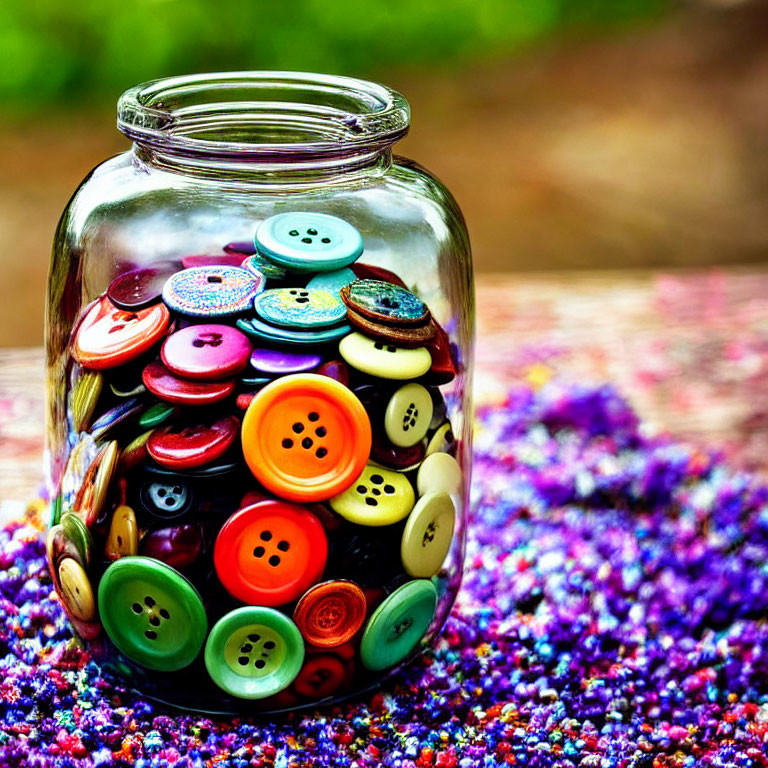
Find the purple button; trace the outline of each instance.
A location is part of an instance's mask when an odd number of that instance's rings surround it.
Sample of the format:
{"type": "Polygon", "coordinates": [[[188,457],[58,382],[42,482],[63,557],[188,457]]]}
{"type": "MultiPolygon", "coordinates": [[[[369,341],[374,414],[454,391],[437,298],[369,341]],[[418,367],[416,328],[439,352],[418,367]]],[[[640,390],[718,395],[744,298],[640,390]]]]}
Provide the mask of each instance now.
{"type": "Polygon", "coordinates": [[[248,241],[233,241],[224,246],[223,250],[229,253],[234,253],[248,255],[252,255],[256,253],[256,249],[253,240],[248,241]]]}
{"type": "Polygon", "coordinates": [[[240,372],[247,366],[252,347],[250,340],[245,334],[235,328],[221,324],[197,324],[188,326],[170,335],[163,344],[161,351],[161,358],[166,367],[174,373],[189,379],[212,380],[220,380],[240,372]]]}
{"type": "Polygon", "coordinates": [[[163,287],[166,281],[176,270],[172,268],[153,268],[149,269],[137,269],[121,274],[112,281],[107,290],[108,299],[117,307],[126,310],[135,310],[147,307],[158,302],[161,297],[163,287]]]}
{"type": "Polygon", "coordinates": [[[262,348],[255,348],[251,354],[250,361],[253,368],[262,373],[279,375],[303,372],[316,368],[323,360],[321,355],[262,348]]]}

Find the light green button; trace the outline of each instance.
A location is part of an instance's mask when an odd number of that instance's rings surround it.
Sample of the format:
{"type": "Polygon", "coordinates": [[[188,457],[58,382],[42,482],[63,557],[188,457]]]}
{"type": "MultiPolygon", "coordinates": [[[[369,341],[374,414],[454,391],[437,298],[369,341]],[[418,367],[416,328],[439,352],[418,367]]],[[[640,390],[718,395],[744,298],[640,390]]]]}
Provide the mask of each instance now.
{"type": "Polygon", "coordinates": [[[456,459],[446,453],[433,453],[425,458],[418,470],[417,477],[417,489],[420,496],[433,492],[443,491],[449,494],[461,493],[463,485],[463,477],[461,468],[456,459]]]}
{"type": "Polygon", "coordinates": [[[423,579],[408,582],[396,590],[383,601],[370,618],[363,634],[360,651],[362,664],[370,670],[381,670],[395,665],[403,660],[412,652],[426,632],[434,616],[437,600],[436,588],[431,581],[423,579]]]}
{"type": "Polygon", "coordinates": [[[408,518],[401,540],[401,557],[404,568],[409,575],[419,578],[429,578],[437,573],[450,549],[453,536],[455,520],[455,507],[449,494],[443,492],[427,493],[417,502],[408,518]]]}
{"type": "Polygon", "coordinates": [[[430,352],[424,347],[407,349],[384,342],[371,339],[358,332],[353,332],[342,339],[339,345],[339,352],[346,362],[358,370],[376,377],[397,380],[415,379],[425,374],[431,367],[432,362],[430,352]]]}
{"type": "Polygon", "coordinates": [[[384,425],[387,436],[394,445],[401,447],[411,447],[423,439],[427,432],[431,421],[434,406],[428,390],[422,385],[415,383],[408,383],[396,390],[390,399],[385,412],[384,425]]]}
{"type": "Polygon", "coordinates": [[[292,620],[272,607],[246,606],[232,611],[217,622],[212,629],[206,644],[204,657],[206,667],[211,678],[222,690],[236,697],[247,699],[261,699],[275,694],[290,685],[297,676],[302,666],[304,658],[304,647],[300,632],[292,620]]]}
{"type": "Polygon", "coordinates": [[[408,515],[415,502],[415,493],[406,475],[369,463],[355,483],[342,493],[330,499],[329,503],[332,509],[347,520],[358,525],[373,526],[382,526],[394,524],[408,515]]]}

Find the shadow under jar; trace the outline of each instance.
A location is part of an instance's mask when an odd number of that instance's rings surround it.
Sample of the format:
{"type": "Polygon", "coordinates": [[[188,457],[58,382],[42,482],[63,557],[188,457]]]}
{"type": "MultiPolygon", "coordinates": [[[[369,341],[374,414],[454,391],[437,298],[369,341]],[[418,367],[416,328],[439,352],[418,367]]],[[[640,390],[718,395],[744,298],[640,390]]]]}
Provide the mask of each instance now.
{"type": "Polygon", "coordinates": [[[83,182],[64,211],[54,242],[47,301],[47,452],[52,521],[46,546],[53,582],[73,627],[101,664],[147,696],[187,709],[210,712],[283,711],[337,700],[371,688],[416,656],[438,635],[453,604],[461,579],[471,462],[472,269],[467,233],[458,207],[442,184],[415,163],[392,155],[392,146],[409,128],[409,108],[401,94],[367,81],[299,73],[250,72],[182,77],[152,82],[127,91],[118,102],[118,128],[134,142],[131,150],[99,165],[83,182]]]}

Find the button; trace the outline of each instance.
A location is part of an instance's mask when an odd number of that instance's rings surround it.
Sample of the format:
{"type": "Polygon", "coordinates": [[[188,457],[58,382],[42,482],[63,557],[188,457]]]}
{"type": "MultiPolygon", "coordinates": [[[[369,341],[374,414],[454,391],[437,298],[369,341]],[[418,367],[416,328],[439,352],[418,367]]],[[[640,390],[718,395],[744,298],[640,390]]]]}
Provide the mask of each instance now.
{"type": "Polygon", "coordinates": [[[170,419],[176,411],[175,407],[166,403],[155,403],[142,413],[138,420],[139,427],[143,429],[152,429],[161,425],[170,419]]]}
{"type": "Polygon", "coordinates": [[[103,375],[97,371],[83,371],[71,391],[71,407],[73,428],[75,432],[80,432],[89,427],[103,387],[103,375]]]}
{"type": "Polygon", "coordinates": [[[345,386],[348,386],[350,380],[349,369],[343,361],[337,360],[330,360],[318,367],[315,373],[328,377],[339,382],[345,386]]]}
{"type": "Polygon", "coordinates": [[[351,264],[363,253],[363,240],[357,229],[342,219],[327,214],[304,212],[293,212],[275,215],[264,221],[258,228],[255,235],[256,251],[275,263],[296,271],[322,272],[336,270],[351,264]]]}
{"type": "Polygon", "coordinates": [[[155,518],[161,523],[182,517],[191,509],[194,500],[194,496],[190,487],[184,480],[178,477],[169,477],[146,482],[142,485],[139,496],[143,508],[151,517],[155,518]]]}
{"type": "Polygon", "coordinates": [[[250,376],[246,377],[241,377],[240,382],[242,386],[251,390],[254,395],[256,390],[258,390],[271,383],[274,379],[267,377],[253,377],[250,376]]]}
{"type": "Polygon", "coordinates": [[[69,452],[61,482],[61,489],[62,505],[64,509],[72,508],[76,497],[82,485],[87,472],[91,464],[102,448],[98,446],[90,434],[84,432],[69,452]]]}
{"type": "Polygon", "coordinates": [[[146,446],[148,439],[151,434],[151,430],[148,430],[131,441],[121,452],[118,463],[118,473],[123,474],[145,462],[148,457],[146,446]]]}
{"type": "Polygon", "coordinates": [[[264,278],[239,267],[231,266],[204,266],[185,269],[174,274],[166,283],[163,289],[163,299],[170,308],[182,314],[195,317],[213,317],[231,315],[251,309],[254,297],[264,288],[264,278]]]}
{"type": "Polygon", "coordinates": [[[101,415],[92,423],[90,431],[95,440],[101,441],[121,426],[133,420],[143,410],[143,404],[141,400],[137,398],[132,398],[119,402],[117,405],[101,415]]]}
{"type": "Polygon", "coordinates": [[[446,453],[434,453],[426,457],[419,468],[416,481],[419,497],[431,492],[443,491],[449,494],[458,494],[462,492],[463,482],[462,470],[455,458],[446,453]]]}
{"type": "Polygon", "coordinates": [[[259,605],[278,606],[293,601],[319,580],[325,567],[327,556],[327,542],[325,532],[317,517],[304,508],[281,501],[262,501],[240,510],[227,520],[218,535],[214,549],[214,564],[220,581],[230,594],[246,603],[259,605]]]}
{"type": "Polygon", "coordinates": [[[148,390],[153,394],[164,401],[186,405],[206,405],[223,400],[233,393],[235,388],[235,379],[220,381],[191,381],[180,378],[167,369],[160,361],[154,361],[145,368],[143,374],[143,380],[148,390]]]}
{"type": "Polygon", "coordinates": [[[435,337],[428,343],[427,347],[432,358],[432,365],[427,377],[431,384],[444,385],[455,379],[457,369],[454,359],[449,337],[442,327],[433,321],[436,331],[435,337]]]}
{"type": "Polygon", "coordinates": [[[256,318],[238,320],[237,325],[242,331],[255,338],[275,344],[315,345],[334,342],[351,332],[351,327],[345,323],[334,327],[314,330],[291,330],[271,325],[256,318]]]}
{"type": "Polygon", "coordinates": [[[414,507],[408,518],[401,540],[401,557],[404,568],[409,575],[419,578],[430,578],[439,570],[451,546],[455,521],[455,509],[450,495],[444,492],[431,492],[421,497],[414,507]]]}
{"type": "Polygon", "coordinates": [[[110,560],[115,560],[121,557],[136,555],[138,551],[138,528],[135,513],[131,507],[123,504],[117,507],[113,514],[105,547],[106,557],[110,560]]]}
{"type": "Polygon", "coordinates": [[[324,582],[313,587],[299,599],[293,614],[294,620],[306,642],[317,647],[329,648],[341,645],[349,641],[361,628],[366,616],[367,609],[365,596],[362,589],[352,581],[340,580],[324,582]]]}
{"type": "Polygon", "coordinates": [[[327,499],[348,487],[364,468],[371,449],[371,430],[368,417],[361,403],[350,390],[330,378],[313,374],[295,374],[282,377],[258,392],[245,414],[242,430],[242,445],[245,459],[256,479],[266,488],[281,497],[297,501],[319,501],[327,499]]]}
{"type": "Polygon", "coordinates": [[[220,324],[201,324],[189,326],[170,335],[163,344],[161,351],[161,358],[166,367],[174,373],[182,377],[197,380],[220,380],[239,373],[247,366],[252,346],[247,336],[235,328],[220,324]]]}
{"type": "Polygon", "coordinates": [[[236,442],[241,422],[234,416],[226,416],[211,423],[177,424],[166,426],[153,431],[147,442],[147,449],[151,457],[158,463],[171,469],[182,469],[196,467],[211,463],[225,453],[236,442]]]}
{"type": "Polygon", "coordinates": [[[435,387],[428,387],[433,403],[433,413],[429,428],[430,431],[436,429],[447,421],[447,408],[445,400],[439,388],[435,387]]]}
{"type": "Polygon", "coordinates": [[[164,671],[174,671],[186,667],[195,659],[203,645],[207,631],[207,618],[200,595],[188,580],[168,565],[146,557],[123,557],[111,564],[103,574],[98,590],[98,606],[104,628],[115,646],[128,658],[149,669],[164,671]]]}
{"type": "Polygon", "coordinates": [[[408,472],[419,467],[426,454],[426,441],[424,440],[410,447],[400,447],[393,445],[382,433],[376,433],[373,440],[371,452],[371,461],[387,468],[394,469],[400,472],[408,472]]]}
{"type": "Polygon", "coordinates": [[[217,266],[228,266],[239,267],[242,261],[243,255],[238,253],[225,253],[219,254],[195,254],[183,256],[181,259],[182,266],[186,269],[191,268],[217,266]]]}
{"type": "Polygon", "coordinates": [[[339,295],[340,289],[354,281],[358,278],[350,268],[342,268],[342,269],[326,272],[322,272],[316,275],[307,283],[306,288],[312,290],[320,290],[329,292],[335,295],[339,295]]]}
{"type": "Polygon", "coordinates": [[[147,474],[158,477],[159,479],[168,478],[172,479],[177,478],[191,479],[196,478],[202,479],[211,478],[242,471],[242,466],[237,457],[230,454],[218,460],[206,465],[178,470],[172,470],[156,464],[146,464],[145,469],[147,474]]]}
{"type": "Polygon", "coordinates": [[[95,618],[96,611],[93,591],[86,572],[78,562],[71,558],[63,558],[58,567],[58,577],[61,588],[61,597],[69,614],[80,621],[89,622],[95,618]]]}
{"type": "Polygon", "coordinates": [[[73,509],[79,514],[86,526],[90,528],[98,518],[106,500],[107,493],[116,469],[119,455],[119,449],[117,441],[112,441],[103,447],[89,467],[73,503],[73,509]]]}
{"type": "Polygon", "coordinates": [[[341,297],[344,303],[357,314],[379,323],[398,325],[422,325],[428,322],[431,314],[425,303],[414,294],[401,286],[380,280],[363,279],[357,280],[341,290],[341,297]]]}
{"type": "Polygon", "coordinates": [[[270,324],[292,329],[308,329],[323,328],[335,325],[343,321],[346,316],[346,309],[338,295],[320,290],[300,288],[275,288],[263,292],[254,300],[254,310],[261,319],[270,324]]]}
{"type": "Polygon", "coordinates": [[[270,375],[281,375],[305,372],[315,369],[322,361],[322,356],[312,352],[302,352],[283,349],[268,349],[259,347],[254,349],[250,357],[250,364],[257,372],[270,375]]]}
{"type": "Polygon", "coordinates": [[[434,616],[437,600],[436,588],[430,580],[420,579],[408,582],[397,589],[385,599],[372,615],[365,628],[360,649],[362,663],[367,668],[375,671],[394,666],[405,659],[416,647],[428,628],[434,616]]]}
{"type": "MultiPolygon", "coordinates": [[[[134,380],[118,381],[110,381],[109,386],[110,391],[117,397],[124,398],[131,398],[146,394],[146,388],[139,378],[138,382],[134,380]]],[[[118,369],[122,372],[122,368],[118,369]]]]}
{"type": "Polygon", "coordinates": [[[88,311],[78,329],[75,338],[71,356],[85,367],[95,369],[105,369],[121,365],[137,357],[148,350],[166,334],[170,321],[170,315],[167,308],[161,303],[147,308],[134,311],[127,311],[116,308],[105,296],[88,311]]]}
{"type": "Polygon", "coordinates": [[[406,288],[405,284],[399,276],[393,272],[385,268],[364,263],[357,261],[349,268],[354,272],[358,279],[372,279],[392,283],[401,287],[406,288]]]}
{"type": "Polygon", "coordinates": [[[261,699],[276,694],[289,686],[299,673],[304,660],[304,647],[299,631],[290,619],[273,608],[248,606],[236,609],[227,614],[213,626],[206,644],[204,657],[206,667],[211,678],[221,689],[233,696],[245,699],[261,699]]]}
{"type": "Polygon", "coordinates": [[[163,286],[167,280],[176,270],[172,266],[163,268],[152,268],[131,270],[116,277],[110,284],[107,290],[107,295],[113,304],[120,309],[131,311],[145,308],[157,303],[161,300],[163,286]]]}
{"type": "Polygon", "coordinates": [[[86,567],[91,563],[93,547],[93,540],[90,532],[81,518],[77,515],[71,512],[65,512],[61,517],[60,522],[63,532],[68,541],[73,543],[79,556],[75,558],[82,565],[86,567]]]}
{"type": "Polygon", "coordinates": [[[333,695],[348,682],[351,676],[344,663],[339,657],[333,654],[323,653],[308,657],[293,684],[293,689],[297,694],[313,700],[318,700],[333,695]]]}
{"type": "Polygon", "coordinates": [[[48,565],[52,578],[56,579],[58,565],[66,556],[74,559],[82,565],[84,565],[85,561],[81,552],[75,544],[67,537],[61,524],[57,524],[49,529],[46,539],[46,554],[48,565]]]}
{"type": "Polygon", "coordinates": [[[232,241],[226,244],[223,248],[224,251],[228,253],[235,253],[243,255],[251,255],[255,253],[255,246],[252,240],[245,241],[232,241]]]}
{"type": "Polygon", "coordinates": [[[339,352],[347,363],[364,373],[382,378],[400,380],[417,378],[427,372],[431,365],[431,357],[426,348],[406,349],[371,339],[358,332],[354,332],[342,339],[339,345],[339,352]]]}
{"type": "Polygon", "coordinates": [[[150,532],[141,541],[141,555],[159,560],[177,569],[182,569],[188,567],[197,561],[203,549],[203,537],[199,524],[187,524],[179,526],[159,529],[150,532]]]}
{"type": "MultiPolygon", "coordinates": [[[[284,280],[287,276],[287,270],[283,267],[270,261],[264,257],[258,254],[253,254],[244,259],[241,264],[241,267],[256,275],[260,275],[269,280],[284,280]]],[[[251,249],[255,248],[252,244],[251,249]]]]}
{"type": "Polygon", "coordinates": [[[352,579],[363,588],[380,585],[402,570],[399,552],[401,533],[400,526],[390,526],[382,528],[366,528],[350,525],[337,546],[338,555],[332,561],[333,576],[352,579]]]}
{"type": "Polygon", "coordinates": [[[423,346],[435,336],[436,330],[434,324],[430,322],[420,326],[390,325],[374,321],[348,308],[347,313],[347,319],[354,328],[369,337],[380,341],[387,342],[406,348],[414,348],[423,346]]]}
{"type": "Polygon", "coordinates": [[[369,463],[354,483],[344,492],[330,499],[329,503],[333,510],[347,520],[358,525],[375,526],[384,526],[393,524],[407,516],[413,507],[415,500],[413,488],[405,475],[369,463]]]}
{"type": "Polygon", "coordinates": [[[428,390],[420,384],[410,383],[399,388],[392,396],[387,406],[384,418],[384,425],[387,436],[394,445],[402,447],[410,447],[421,441],[426,435],[432,418],[433,408],[432,398],[428,390]]]}
{"type": "Polygon", "coordinates": [[[428,456],[434,453],[452,453],[455,448],[455,440],[450,422],[444,422],[435,432],[430,439],[427,446],[426,455],[428,456]]]}

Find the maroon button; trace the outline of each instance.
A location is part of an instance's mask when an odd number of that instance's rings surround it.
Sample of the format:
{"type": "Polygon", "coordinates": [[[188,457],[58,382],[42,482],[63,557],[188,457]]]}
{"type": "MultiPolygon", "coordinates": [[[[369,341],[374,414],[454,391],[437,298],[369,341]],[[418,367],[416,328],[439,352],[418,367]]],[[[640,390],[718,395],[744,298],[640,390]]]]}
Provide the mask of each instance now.
{"type": "Polygon", "coordinates": [[[207,380],[220,380],[239,372],[247,366],[251,350],[251,343],[246,335],[235,328],[221,324],[198,324],[188,326],[167,337],[161,349],[161,359],[168,369],[184,378],[207,380]]]}
{"type": "Polygon", "coordinates": [[[382,267],[375,266],[358,262],[354,262],[350,267],[358,279],[373,279],[393,283],[403,288],[407,288],[401,278],[393,272],[382,267]]]}
{"type": "Polygon", "coordinates": [[[394,445],[385,437],[375,432],[371,452],[371,460],[387,468],[398,470],[408,470],[416,467],[424,460],[426,453],[426,439],[410,447],[399,447],[394,445]]]}
{"type": "Polygon", "coordinates": [[[256,253],[255,245],[253,240],[248,241],[232,241],[224,246],[223,250],[228,253],[233,253],[245,255],[252,255],[256,253]]]}
{"type": "Polygon", "coordinates": [[[181,258],[182,265],[185,269],[194,267],[215,266],[240,266],[243,258],[241,253],[223,253],[221,254],[212,254],[188,255],[181,258]]]}
{"type": "Polygon", "coordinates": [[[201,553],[203,545],[203,536],[198,524],[187,524],[153,531],[144,537],[141,543],[140,551],[141,555],[157,559],[175,568],[182,568],[190,566],[197,560],[201,553]]]}
{"type": "Polygon", "coordinates": [[[226,416],[210,424],[172,425],[156,430],[151,434],[147,442],[147,449],[150,455],[158,464],[173,469],[185,469],[205,465],[220,457],[232,446],[238,436],[240,423],[235,416],[226,416]]]}
{"type": "Polygon", "coordinates": [[[161,300],[162,289],[166,281],[176,270],[172,267],[164,268],[139,269],[130,271],[116,277],[110,284],[107,290],[107,295],[114,305],[121,309],[128,310],[134,310],[147,307],[161,300]]]}
{"type": "Polygon", "coordinates": [[[430,371],[425,375],[425,379],[430,383],[437,385],[443,385],[452,381],[456,374],[456,367],[452,356],[450,342],[448,335],[438,323],[434,322],[436,330],[436,335],[426,346],[432,358],[432,365],[430,371]]]}
{"type": "Polygon", "coordinates": [[[324,375],[337,381],[348,387],[350,378],[348,365],[340,360],[330,360],[318,367],[315,371],[316,374],[324,375]]]}
{"type": "Polygon", "coordinates": [[[142,380],[149,391],[159,398],[167,402],[188,405],[207,405],[224,399],[233,393],[235,388],[235,380],[217,381],[189,381],[174,375],[161,361],[154,361],[145,368],[142,375],[142,380]]]}

